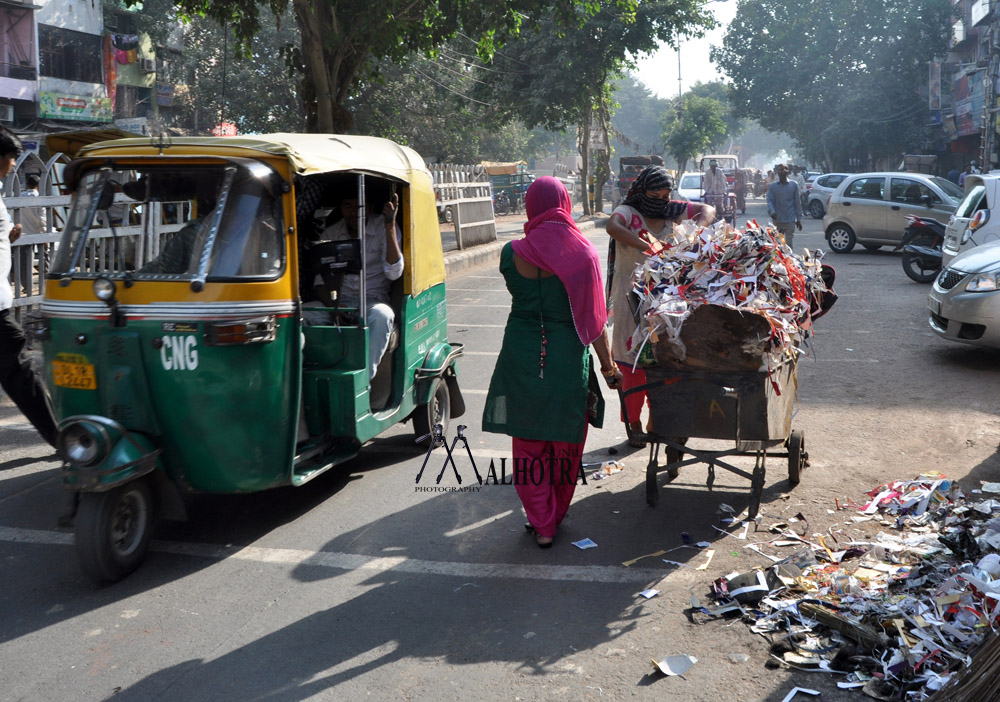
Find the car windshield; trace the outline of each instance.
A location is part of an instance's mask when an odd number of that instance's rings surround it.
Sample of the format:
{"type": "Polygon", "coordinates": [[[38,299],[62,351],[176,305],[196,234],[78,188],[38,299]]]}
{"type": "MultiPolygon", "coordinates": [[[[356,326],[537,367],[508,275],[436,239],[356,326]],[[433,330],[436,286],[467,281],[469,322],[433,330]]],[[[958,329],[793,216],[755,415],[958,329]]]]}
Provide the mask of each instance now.
{"type": "Polygon", "coordinates": [[[980,201],[985,197],[986,189],[984,185],[980,184],[972,188],[965,196],[959,205],[956,212],[956,217],[971,218],[977,210],[981,208],[980,201]]]}
{"type": "Polygon", "coordinates": [[[964,193],[962,189],[947,179],[934,176],[929,179],[953,201],[953,204],[957,204],[963,197],[964,193]]]}
{"type": "Polygon", "coordinates": [[[700,188],[701,175],[688,175],[683,177],[680,186],[683,189],[696,189],[700,188]]]}
{"type": "Polygon", "coordinates": [[[100,276],[168,280],[214,280],[240,278],[273,278],[280,274],[284,259],[280,192],[276,186],[279,179],[270,168],[255,162],[237,165],[197,166],[109,166],[92,169],[80,178],[50,276],[90,278],[100,276]]]}

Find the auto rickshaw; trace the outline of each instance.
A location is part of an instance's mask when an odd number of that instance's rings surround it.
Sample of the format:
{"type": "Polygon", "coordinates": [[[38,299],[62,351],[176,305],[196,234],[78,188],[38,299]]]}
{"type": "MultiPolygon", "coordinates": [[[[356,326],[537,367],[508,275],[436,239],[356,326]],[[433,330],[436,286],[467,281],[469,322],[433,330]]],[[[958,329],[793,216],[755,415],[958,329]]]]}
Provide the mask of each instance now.
{"type": "Polygon", "coordinates": [[[157,518],[185,519],[185,496],[195,493],[242,493],[304,483],[357,455],[364,443],[407,419],[421,436],[465,412],[455,366],[463,345],[448,342],[443,253],[430,174],[418,154],[388,140],[359,136],[275,134],[231,138],[120,139],[86,145],[65,169],[64,180],[74,194],[64,233],[47,277],[41,315],[33,330],[42,343],[46,378],[60,430],[58,441],[64,486],[75,494],[75,542],[82,569],[96,581],[118,581],[142,562],[157,518]],[[369,328],[365,309],[355,308],[311,302],[329,313],[326,323],[307,325],[303,311],[314,278],[337,289],[345,275],[359,274],[360,300],[367,300],[366,214],[378,215],[395,192],[404,268],[388,293],[396,324],[373,377],[368,366],[369,328]],[[343,198],[357,197],[359,239],[326,243],[321,241],[343,198]]]}

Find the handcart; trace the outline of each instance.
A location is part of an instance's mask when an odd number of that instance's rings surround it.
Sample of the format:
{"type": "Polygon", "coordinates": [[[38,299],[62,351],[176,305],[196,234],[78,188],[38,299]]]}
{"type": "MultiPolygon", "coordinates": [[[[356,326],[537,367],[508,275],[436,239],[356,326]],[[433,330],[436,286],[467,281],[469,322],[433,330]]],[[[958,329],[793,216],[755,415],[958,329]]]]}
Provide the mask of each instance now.
{"type": "Polygon", "coordinates": [[[644,440],[650,444],[650,456],[646,471],[646,502],[655,507],[659,498],[657,473],[667,471],[667,483],[676,478],[681,467],[701,463],[708,463],[707,487],[712,490],[716,466],[752,481],[748,513],[751,520],[758,514],[766,473],[767,456],[787,458],[789,481],[797,485],[808,462],[803,431],[791,429],[791,418],[797,387],[796,367],[794,361],[786,361],[776,369],[750,371],[682,370],[659,366],[646,367],[647,383],[619,392],[623,408],[626,395],[645,390],[648,394],[652,433],[634,434],[625,421],[628,438],[644,440]],[[690,439],[735,440],[735,447],[724,450],[704,450],[687,445],[690,439]],[[722,459],[736,455],[755,455],[755,464],[752,474],[722,459]],[[666,464],[658,463],[661,443],[665,448],[666,464]]]}

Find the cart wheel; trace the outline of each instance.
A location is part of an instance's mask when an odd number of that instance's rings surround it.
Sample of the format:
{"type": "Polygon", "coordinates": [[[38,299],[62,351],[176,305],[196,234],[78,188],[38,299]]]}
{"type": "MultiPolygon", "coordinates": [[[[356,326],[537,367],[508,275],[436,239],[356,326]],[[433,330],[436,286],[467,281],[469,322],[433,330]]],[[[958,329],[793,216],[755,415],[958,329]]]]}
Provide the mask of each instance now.
{"type": "Polygon", "coordinates": [[[650,460],[646,469],[646,499],[647,505],[654,507],[657,505],[659,497],[659,488],[657,482],[657,470],[658,466],[656,460],[650,460]]]}
{"type": "Polygon", "coordinates": [[[81,498],[76,519],[75,534],[76,551],[83,571],[92,579],[98,582],[118,581],[135,570],[144,560],[154,526],[155,510],[148,481],[139,479],[102,493],[84,493],[81,498]]]}
{"type": "Polygon", "coordinates": [[[748,509],[748,516],[750,520],[755,519],[758,513],[764,485],[766,473],[764,462],[765,453],[762,450],[758,455],[755,465],[751,485],[751,494],[748,509]]]}
{"type": "Polygon", "coordinates": [[[793,430],[790,435],[787,443],[788,449],[789,475],[789,480],[792,485],[799,484],[801,477],[801,471],[807,467],[808,463],[808,455],[805,451],[804,433],[800,430],[793,430]]]}

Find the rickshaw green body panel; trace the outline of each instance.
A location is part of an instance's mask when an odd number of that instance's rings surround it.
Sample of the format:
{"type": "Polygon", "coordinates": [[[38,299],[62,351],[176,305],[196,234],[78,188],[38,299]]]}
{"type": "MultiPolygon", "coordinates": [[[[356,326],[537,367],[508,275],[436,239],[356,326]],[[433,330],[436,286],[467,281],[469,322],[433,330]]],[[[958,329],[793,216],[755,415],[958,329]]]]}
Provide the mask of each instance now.
{"type": "Polygon", "coordinates": [[[297,326],[290,317],[277,318],[275,341],[241,346],[210,346],[205,343],[201,322],[130,321],[126,328],[109,327],[107,320],[50,319],[50,341],[44,345],[46,368],[56,416],[97,415],[110,418],[129,431],[151,438],[163,449],[162,461],[169,475],[183,490],[203,492],[250,492],[291,483],[290,461],[295,443],[298,363],[297,326]],[[52,381],[52,361],[70,356],[94,364],[97,388],[93,390],[60,387],[52,381]],[[165,326],[187,330],[182,332],[164,332],[165,326]]]}

